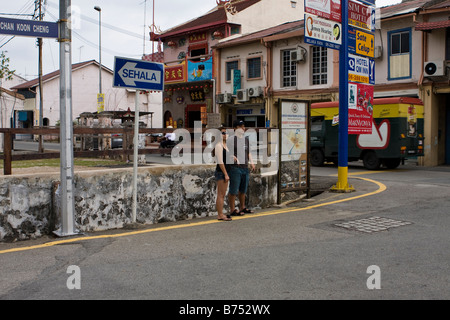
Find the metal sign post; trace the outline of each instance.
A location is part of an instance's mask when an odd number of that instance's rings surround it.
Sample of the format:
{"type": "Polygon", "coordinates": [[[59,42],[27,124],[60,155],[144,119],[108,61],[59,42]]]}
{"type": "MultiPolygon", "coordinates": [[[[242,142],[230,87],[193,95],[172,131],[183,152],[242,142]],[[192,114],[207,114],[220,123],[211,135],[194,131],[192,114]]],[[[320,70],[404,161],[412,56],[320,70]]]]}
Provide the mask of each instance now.
{"type": "Polygon", "coordinates": [[[74,235],[78,233],[75,228],[75,214],[73,178],[74,174],[73,161],[73,135],[72,112],[72,79],[71,56],[71,32],[68,26],[69,18],[68,8],[71,6],[71,0],[60,0],[60,35],[59,39],[60,45],[60,140],[61,148],[60,157],[61,201],[61,228],[53,233],[59,236],[67,236],[74,235]]]}
{"type": "Polygon", "coordinates": [[[134,135],[134,146],[132,192],[132,215],[131,219],[133,224],[136,223],[137,201],[137,182],[138,160],[139,126],[139,90],[149,90],[162,91],[164,88],[164,64],[133,59],[117,57],[115,57],[113,83],[113,87],[136,89],[135,104],[134,135]]]}
{"type": "MultiPolygon", "coordinates": [[[[61,228],[53,233],[59,236],[70,236],[78,233],[75,228],[75,211],[73,191],[74,191],[73,180],[74,173],[73,164],[73,136],[72,113],[72,77],[71,54],[71,32],[69,26],[69,9],[71,5],[71,0],[60,0],[60,19],[58,23],[50,22],[0,18],[0,34],[7,34],[19,36],[42,38],[58,38],[60,45],[60,138],[61,142],[60,161],[61,182],[60,189],[61,201],[60,205],[61,213],[61,228]]],[[[42,125],[42,105],[40,111],[40,125],[42,125]]],[[[42,91],[42,83],[40,87],[42,91]]]]}
{"type": "Polygon", "coordinates": [[[135,109],[134,128],[133,153],[133,192],[132,215],[132,223],[136,223],[137,211],[137,183],[138,161],[138,154],[139,132],[139,99],[140,91],[136,89],[135,104],[135,109]]]}
{"type": "Polygon", "coordinates": [[[354,188],[348,184],[348,106],[349,96],[348,92],[349,88],[348,81],[349,68],[348,59],[349,55],[348,40],[348,32],[349,28],[348,23],[348,0],[341,0],[342,16],[342,44],[339,53],[339,103],[339,141],[338,164],[338,183],[330,190],[341,192],[350,192],[354,190],[354,188]]]}

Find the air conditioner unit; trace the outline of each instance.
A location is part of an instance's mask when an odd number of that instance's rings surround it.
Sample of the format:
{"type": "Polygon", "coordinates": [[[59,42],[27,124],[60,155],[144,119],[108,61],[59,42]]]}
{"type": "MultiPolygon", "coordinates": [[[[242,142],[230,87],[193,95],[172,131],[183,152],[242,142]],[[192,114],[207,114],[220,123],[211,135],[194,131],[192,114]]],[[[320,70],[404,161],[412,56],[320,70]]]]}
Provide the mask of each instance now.
{"type": "Polygon", "coordinates": [[[304,61],[306,57],[306,50],[302,48],[297,48],[296,50],[292,50],[290,53],[291,62],[292,61],[298,62],[300,61],[304,61]]]}
{"type": "Polygon", "coordinates": [[[217,97],[217,103],[221,104],[225,104],[233,102],[232,101],[232,94],[230,93],[226,93],[222,94],[218,94],[217,97]]]}
{"type": "Polygon", "coordinates": [[[249,89],[239,89],[241,90],[237,90],[237,101],[240,102],[245,102],[249,101],[248,90],[249,89]]]}
{"type": "Polygon", "coordinates": [[[253,97],[259,97],[263,95],[263,90],[261,86],[256,87],[250,88],[248,90],[248,95],[250,98],[253,97]]]}
{"type": "Polygon", "coordinates": [[[425,62],[424,68],[424,72],[425,76],[430,77],[441,76],[445,76],[446,70],[444,63],[444,61],[427,61],[429,62],[425,62]]]}

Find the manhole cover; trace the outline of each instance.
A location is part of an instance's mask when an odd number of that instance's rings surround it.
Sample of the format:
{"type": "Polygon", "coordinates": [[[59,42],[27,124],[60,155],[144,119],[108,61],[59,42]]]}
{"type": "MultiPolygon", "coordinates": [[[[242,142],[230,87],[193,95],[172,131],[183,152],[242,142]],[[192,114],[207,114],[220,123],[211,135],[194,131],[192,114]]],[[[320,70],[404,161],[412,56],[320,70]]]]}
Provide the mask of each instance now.
{"type": "Polygon", "coordinates": [[[335,226],[344,228],[348,230],[364,232],[365,233],[372,233],[376,232],[385,231],[389,229],[398,227],[412,224],[411,222],[395,220],[387,218],[379,217],[372,217],[363,219],[355,220],[334,224],[335,226]]]}

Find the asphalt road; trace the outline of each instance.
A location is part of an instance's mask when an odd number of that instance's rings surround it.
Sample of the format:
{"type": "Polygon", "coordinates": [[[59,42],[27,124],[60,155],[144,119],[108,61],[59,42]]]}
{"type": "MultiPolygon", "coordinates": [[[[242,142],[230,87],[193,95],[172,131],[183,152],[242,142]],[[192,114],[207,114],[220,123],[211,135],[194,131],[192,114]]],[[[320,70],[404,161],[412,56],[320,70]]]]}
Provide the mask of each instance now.
{"type": "MultiPolygon", "coordinates": [[[[145,227],[135,230],[125,230],[88,234],[66,239],[54,239],[46,238],[22,242],[0,244],[0,300],[21,299],[158,299],[227,301],[231,300],[376,299],[450,299],[450,256],[449,243],[450,171],[448,167],[425,169],[407,165],[395,170],[367,171],[359,165],[350,167],[349,181],[357,191],[347,194],[326,192],[313,198],[312,202],[298,202],[282,208],[271,208],[227,222],[218,222],[214,217],[145,227]]],[[[312,168],[313,178],[337,180],[335,167],[312,168]]]]}

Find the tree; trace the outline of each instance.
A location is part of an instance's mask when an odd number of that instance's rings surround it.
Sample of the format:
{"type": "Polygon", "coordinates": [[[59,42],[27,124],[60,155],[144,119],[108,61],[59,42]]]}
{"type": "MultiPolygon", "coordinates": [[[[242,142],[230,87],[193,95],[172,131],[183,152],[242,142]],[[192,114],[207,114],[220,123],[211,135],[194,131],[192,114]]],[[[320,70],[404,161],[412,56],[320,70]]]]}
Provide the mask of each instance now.
{"type": "MultiPolygon", "coordinates": [[[[4,117],[4,113],[2,103],[2,87],[3,79],[7,80],[11,80],[15,72],[15,70],[10,70],[9,65],[9,57],[8,59],[3,51],[0,54],[0,128],[3,128],[4,123],[3,119],[4,117]]],[[[0,143],[0,150],[3,150],[3,139],[0,143]]]]}
{"type": "Polygon", "coordinates": [[[3,80],[3,79],[7,80],[11,80],[15,72],[15,70],[10,70],[9,65],[10,60],[5,54],[3,50],[0,54],[0,88],[3,80]]]}

